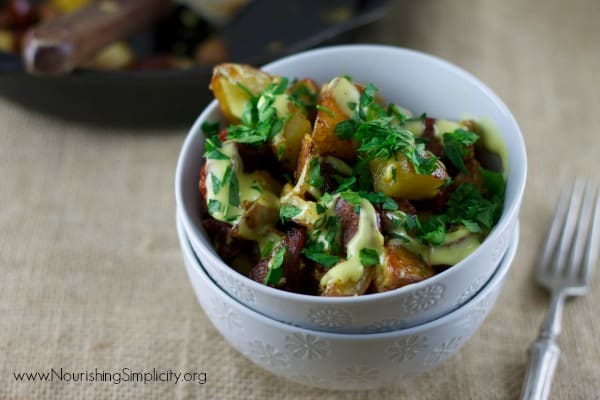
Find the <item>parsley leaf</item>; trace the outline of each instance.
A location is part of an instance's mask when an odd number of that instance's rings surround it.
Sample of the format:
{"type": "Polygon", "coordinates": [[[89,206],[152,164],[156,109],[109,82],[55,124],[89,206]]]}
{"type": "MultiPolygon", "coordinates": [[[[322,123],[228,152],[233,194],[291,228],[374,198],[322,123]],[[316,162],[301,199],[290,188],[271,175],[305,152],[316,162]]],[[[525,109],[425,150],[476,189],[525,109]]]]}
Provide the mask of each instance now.
{"type": "Polygon", "coordinates": [[[505,190],[505,183],[502,174],[484,168],[480,168],[483,180],[483,185],[486,192],[490,197],[497,197],[504,198],[505,190]]]}
{"type": "Polygon", "coordinates": [[[308,174],[308,183],[317,189],[319,189],[324,185],[323,179],[321,175],[320,161],[318,157],[310,159],[308,174]]]}
{"type": "Polygon", "coordinates": [[[369,248],[362,248],[359,253],[359,256],[361,264],[365,267],[371,267],[379,264],[379,256],[376,250],[369,248]]]}
{"type": "Polygon", "coordinates": [[[374,204],[381,204],[383,210],[394,211],[398,209],[398,205],[396,201],[391,198],[380,192],[371,192],[367,193],[361,193],[362,196],[374,204]]]}
{"type": "MultiPolygon", "coordinates": [[[[347,178],[342,178],[338,179],[339,185],[335,193],[343,192],[346,191],[351,190],[354,186],[356,182],[356,178],[355,176],[352,176],[347,178]]],[[[333,177],[337,179],[337,175],[333,175],[335,176],[333,177]]]]}
{"type": "Polygon", "coordinates": [[[204,121],[201,126],[202,131],[209,137],[217,136],[219,132],[220,124],[218,121],[211,122],[207,121],[204,121]]]}
{"type": "Polygon", "coordinates": [[[446,156],[450,161],[460,172],[467,173],[467,170],[464,163],[464,158],[468,153],[468,147],[474,144],[479,138],[477,134],[458,127],[454,132],[444,133],[443,138],[444,151],[446,156]]]}
{"type": "Polygon", "coordinates": [[[360,96],[359,104],[355,108],[351,119],[338,123],[334,129],[335,134],[342,139],[355,139],[359,144],[358,151],[360,159],[367,161],[378,158],[390,158],[401,154],[412,164],[416,173],[421,174],[431,174],[437,167],[438,158],[424,148],[424,144],[417,144],[412,133],[400,125],[408,119],[397,106],[391,104],[385,109],[374,101],[377,89],[374,85],[368,84],[360,96]]]}
{"type": "Polygon", "coordinates": [[[326,267],[330,267],[338,263],[341,259],[341,257],[334,255],[326,253],[323,249],[323,243],[314,243],[314,244],[307,246],[303,249],[301,253],[310,259],[326,267]]]}
{"type": "Polygon", "coordinates": [[[282,78],[280,81],[271,83],[268,87],[257,96],[255,96],[246,88],[250,98],[246,105],[241,118],[241,124],[235,125],[231,125],[228,129],[228,139],[241,143],[254,144],[256,145],[265,143],[281,131],[286,118],[277,117],[277,112],[274,106],[276,96],[284,94],[288,84],[288,78],[282,78]]]}
{"type": "Polygon", "coordinates": [[[215,195],[220,191],[222,182],[221,181],[216,175],[211,172],[210,175],[211,176],[212,190],[215,195]]]}
{"type": "Polygon", "coordinates": [[[360,206],[362,201],[362,196],[357,192],[348,191],[346,192],[340,193],[340,197],[349,203],[355,206],[360,206]]]}
{"type": "Polygon", "coordinates": [[[275,285],[279,284],[284,272],[282,267],[284,259],[286,253],[286,249],[284,246],[280,246],[275,252],[269,263],[269,270],[263,282],[267,285],[275,285]]]}
{"type": "Polygon", "coordinates": [[[208,202],[208,211],[210,215],[213,215],[221,210],[221,205],[220,201],[211,199],[208,202]]]}
{"type": "Polygon", "coordinates": [[[330,109],[320,104],[316,104],[316,108],[321,111],[325,112],[327,114],[332,118],[336,118],[336,116],[334,112],[330,109]]]}
{"type": "Polygon", "coordinates": [[[206,159],[225,160],[230,158],[219,150],[220,146],[220,143],[217,138],[216,141],[208,137],[205,142],[205,152],[204,156],[206,159]]]}
{"type": "Polygon", "coordinates": [[[285,204],[280,207],[280,211],[279,213],[281,221],[284,222],[287,220],[290,220],[297,215],[301,213],[301,209],[293,205],[292,205],[285,204]]]}
{"type": "Polygon", "coordinates": [[[239,188],[239,184],[237,176],[235,173],[231,173],[230,177],[229,198],[229,204],[233,206],[238,207],[240,206],[239,188]]]}

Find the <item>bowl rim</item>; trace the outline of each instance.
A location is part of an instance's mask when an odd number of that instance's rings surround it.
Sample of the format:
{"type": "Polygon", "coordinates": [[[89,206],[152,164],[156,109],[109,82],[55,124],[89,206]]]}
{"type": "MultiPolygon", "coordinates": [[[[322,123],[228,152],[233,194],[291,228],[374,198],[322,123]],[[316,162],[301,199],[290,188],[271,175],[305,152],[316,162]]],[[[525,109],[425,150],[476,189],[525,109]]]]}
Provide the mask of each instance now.
{"type": "Polygon", "coordinates": [[[484,93],[507,119],[516,133],[516,153],[522,153],[522,167],[517,175],[516,194],[510,205],[504,204],[503,211],[499,220],[479,247],[463,260],[449,268],[427,279],[389,291],[359,296],[341,297],[329,297],[301,294],[274,288],[255,281],[238,272],[225,263],[221,258],[199,241],[196,235],[203,236],[202,232],[191,221],[188,211],[184,206],[182,180],[183,172],[187,153],[191,151],[192,143],[196,135],[202,134],[201,126],[208,116],[218,109],[218,102],[215,98],[203,109],[186,136],[179,155],[175,177],[175,195],[178,212],[182,218],[183,225],[189,239],[202,255],[208,258],[211,263],[242,280],[252,288],[267,295],[286,299],[290,301],[300,301],[322,305],[347,304],[364,304],[398,296],[442,281],[451,271],[461,267],[479,255],[481,247],[486,243],[498,240],[501,232],[507,229],[507,225],[517,218],[526,183],[527,171],[527,154],[523,136],[517,121],[504,102],[485,84],[469,72],[439,57],[418,51],[394,46],[366,44],[353,44],[324,47],[295,54],[274,61],[261,67],[267,72],[306,57],[317,57],[322,54],[351,51],[366,52],[388,52],[406,55],[436,64],[475,86],[484,93]]]}
{"type": "Polygon", "coordinates": [[[465,313],[469,312],[471,308],[481,300],[486,298],[499,285],[503,284],[512,265],[517,253],[520,235],[520,225],[517,221],[509,246],[498,267],[492,276],[475,296],[458,308],[436,319],[408,328],[385,332],[375,333],[339,333],[319,331],[284,323],[270,318],[250,308],[231,296],[223,289],[209,276],[201,262],[195,254],[179,215],[177,215],[177,231],[183,256],[193,262],[196,273],[210,286],[218,293],[219,297],[250,318],[257,319],[262,323],[274,326],[282,330],[293,330],[297,333],[316,335],[320,337],[341,340],[367,340],[396,338],[400,333],[404,336],[413,335],[445,325],[465,313]]]}

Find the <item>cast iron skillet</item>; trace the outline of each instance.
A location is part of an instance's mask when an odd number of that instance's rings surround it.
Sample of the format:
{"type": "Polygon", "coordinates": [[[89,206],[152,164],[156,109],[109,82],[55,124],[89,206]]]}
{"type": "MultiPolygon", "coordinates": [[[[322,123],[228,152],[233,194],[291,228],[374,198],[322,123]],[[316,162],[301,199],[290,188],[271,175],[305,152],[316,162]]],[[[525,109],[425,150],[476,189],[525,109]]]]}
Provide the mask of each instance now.
{"type": "MultiPolygon", "coordinates": [[[[63,77],[34,77],[24,73],[19,56],[0,52],[0,95],[33,110],[80,122],[113,126],[133,126],[144,127],[189,124],[212,97],[208,89],[212,66],[198,67],[186,70],[142,70],[107,72],[80,70],[63,77]]],[[[254,0],[253,6],[246,9],[223,30],[223,38],[231,48],[236,58],[230,61],[259,65],[288,54],[319,45],[349,41],[356,29],[379,18],[385,13],[389,0],[254,0]],[[346,7],[350,12],[350,17],[340,22],[328,18],[342,7],[346,7]]],[[[149,29],[131,38],[130,43],[139,54],[150,53],[157,45],[156,33],[149,29]]]]}

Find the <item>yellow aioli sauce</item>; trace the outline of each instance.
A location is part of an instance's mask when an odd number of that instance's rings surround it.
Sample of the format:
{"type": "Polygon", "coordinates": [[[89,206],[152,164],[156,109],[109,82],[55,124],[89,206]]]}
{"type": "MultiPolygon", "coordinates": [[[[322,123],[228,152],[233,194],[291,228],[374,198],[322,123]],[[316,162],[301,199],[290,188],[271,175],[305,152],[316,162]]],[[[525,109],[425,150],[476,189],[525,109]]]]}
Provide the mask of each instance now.
{"type": "Polygon", "coordinates": [[[477,122],[481,129],[481,144],[489,151],[498,155],[502,162],[502,168],[503,176],[506,180],[508,173],[508,157],[506,145],[500,133],[493,123],[489,118],[485,117],[477,121],[477,122]]]}
{"type": "Polygon", "coordinates": [[[353,111],[348,107],[348,103],[351,102],[358,104],[360,99],[360,93],[357,87],[347,79],[343,77],[335,77],[328,85],[327,89],[331,91],[332,96],[342,112],[348,117],[352,116],[353,111]]]}
{"type": "MultiPolygon", "coordinates": [[[[408,234],[402,224],[398,224],[401,226],[392,229],[396,237],[401,236],[403,239],[392,239],[414,253],[420,256],[422,260],[431,265],[454,265],[472,253],[481,243],[480,239],[477,234],[470,233],[465,227],[461,227],[451,232],[447,232],[444,242],[438,246],[427,245],[422,243],[408,234]]],[[[407,216],[401,211],[396,211],[387,215],[393,219],[395,218],[401,220],[407,216]]]]}
{"type": "Polygon", "coordinates": [[[337,282],[358,281],[364,273],[364,267],[361,263],[359,254],[362,249],[367,248],[375,250],[379,256],[381,264],[384,251],[384,238],[377,228],[377,217],[375,209],[368,200],[362,199],[360,206],[360,210],[359,223],[357,232],[347,245],[347,258],[330,269],[322,278],[320,282],[320,287],[325,288],[329,285],[333,285],[337,282]]]}
{"type": "Polygon", "coordinates": [[[267,207],[279,209],[279,198],[273,193],[263,188],[260,182],[260,178],[257,173],[247,173],[243,172],[243,165],[235,143],[231,142],[224,142],[219,150],[224,154],[230,158],[224,160],[208,159],[206,163],[206,170],[207,176],[206,183],[207,205],[212,199],[220,202],[221,206],[219,210],[211,213],[212,217],[220,221],[232,224],[237,224],[244,213],[244,207],[253,203],[259,200],[267,207]],[[240,207],[229,205],[229,197],[231,188],[229,184],[223,185],[216,192],[210,175],[213,174],[222,182],[228,167],[232,168],[232,173],[236,176],[239,183],[239,189],[240,207]]]}

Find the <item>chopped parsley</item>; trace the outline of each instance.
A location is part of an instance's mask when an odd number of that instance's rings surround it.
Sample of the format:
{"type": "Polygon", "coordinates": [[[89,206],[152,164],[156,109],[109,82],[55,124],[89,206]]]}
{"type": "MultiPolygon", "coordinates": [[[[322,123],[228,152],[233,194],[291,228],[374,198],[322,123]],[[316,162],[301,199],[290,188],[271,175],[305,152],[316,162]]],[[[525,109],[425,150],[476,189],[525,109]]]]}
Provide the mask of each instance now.
{"type": "Polygon", "coordinates": [[[281,221],[284,222],[288,220],[290,220],[296,216],[301,213],[301,209],[293,205],[284,204],[280,206],[280,211],[279,213],[281,221]]]}
{"type": "Polygon", "coordinates": [[[220,124],[218,121],[212,122],[206,121],[202,123],[201,128],[204,133],[209,137],[213,137],[218,135],[219,133],[220,124]]]}
{"type": "Polygon", "coordinates": [[[308,258],[326,267],[331,267],[336,264],[341,260],[341,257],[325,252],[323,243],[315,242],[316,243],[311,243],[304,248],[301,253],[308,258]]]}
{"type": "Polygon", "coordinates": [[[217,137],[216,139],[207,138],[205,142],[205,152],[204,156],[206,159],[225,160],[230,158],[220,151],[221,144],[217,137]]]}
{"type": "Polygon", "coordinates": [[[264,282],[267,286],[268,284],[275,285],[279,284],[283,275],[283,263],[286,252],[286,248],[282,245],[274,252],[273,256],[269,262],[269,269],[267,274],[265,277],[264,282]]]}
{"type": "Polygon", "coordinates": [[[221,205],[220,201],[211,199],[208,202],[208,211],[210,215],[213,215],[221,210],[221,205]]]}
{"type": "Polygon", "coordinates": [[[318,98],[318,94],[310,89],[308,87],[305,83],[301,82],[292,82],[291,87],[291,91],[288,96],[290,100],[297,106],[309,112],[313,111],[316,107],[317,102],[318,98]]]}
{"type": "Polygon", "coordinates": [[[310,160],[308,168],[308,183],[317,189],[320,189],[324,183],[321,174],[320,158],[316,157],[310,160]]]}
{"type": "Polygon", "coordinates": [[[231,173],[230,177],[229,198],[229,204],[235,207],[239,207],[240,205],[239,188],[239,184],[237,176],[235,173],[231,173]]]}
{"type": "Polygon", "coordinates": [[[413,134],[401,126],[407,117],[398,108],[392,105],[385,109],[374,101],[377,89],[374,85],[368,84],[361,95],[359,103],[355,108],[351,119],[343,121],[337,124],[334,130],[338,137],[342,139],[355,139],[359,143],[358,152],[360,158],[364,160],[372,160],[378,158],[389,159],[399,154],[406,158],[412,165],[417,174],[431,174],[437,167],[438,158],[426,150],[423,143],[417,143],[413,134]]]}
{"type": "Polygon", "coordinates": [[[443,214],[438,215],[422,220],[415,216],[407,216],[406,221],[406,227],[416,232],[418,238],[424,242],[433,245],[441,245],[444,241],[449,227],[462,225],[472,233],[488,233],[501,216],[504,198],[504,181],[500,174],[482,168],[482,173],[484,177],[484,186],[488,194],[488,199],[479,191],[475,185],[468,183],[461,184],[449,196],[446,209],[443,214]]]}
{"type": "Polygon", "coordinates": [[[371,267],[379,264],[379,256],[376,250],[369,248],[362,248],[359,253],[359,257],[361,264],[365,267],[371,267]]]}
{"type": "Polygon", "coordinates": [[[212,187],[213,194],[218,194],[219,190],[220,192],[222,182],[216,175],[211,172],[210,174],[212,187]]]}
{"type": "Polygon", "coordinates": [[[327,114],[332,118],[336,118],[336,114],[330,109],[326,107],[319,104],[316,104],[316,108],[321,111],[325,112],[327,114]]]}
{"type": "Polygon", "coordinates": [[[250,98],[241,117],[241,123],[237,125],[233,125],[228,128],[228,139],[241,143],[253,144],[257,145],[264,144],[276,135],[282,130],[286,117],[277,117],[277,112],[274,106],[276,96],[284,94],[288,84],[287,78],[282,78],[280,81],[272,83],[256,97],[246,88],[250,98]]]}
{"type": "Polygon", "coordinates": [[[458,127],[454,132],[444,133],[443,136],[444,151],[447,158],[460,172],[466,173],[468,172],[465,166],[464,161],[465,156],[468,154],[469,146],[473,145],[480,137],[476,134],[458,127]]]}
{"type": "Polygon", "coordinates": [[[389,211],[394,211],[398,209],[398,205],[395,200],[387,196],[383,193],[379,192],[368,192],[362,191],[356,192],[348,191],[339,194],[346,201],[350,203],[355,206],[360,206],[361,202],[363,198],[367,200],[373,204],[381,204],[382,209],[389,211]]]}

